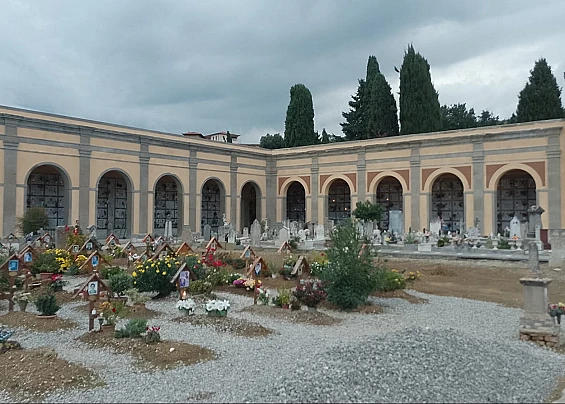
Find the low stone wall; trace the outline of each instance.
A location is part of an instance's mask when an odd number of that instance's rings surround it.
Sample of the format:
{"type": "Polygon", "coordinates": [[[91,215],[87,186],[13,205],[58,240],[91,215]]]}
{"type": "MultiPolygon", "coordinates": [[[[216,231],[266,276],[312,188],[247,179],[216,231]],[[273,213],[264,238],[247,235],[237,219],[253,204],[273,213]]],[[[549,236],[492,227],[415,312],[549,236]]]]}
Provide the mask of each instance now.
{"type": "Polygon", "coordinates": [[[520,340],[526,341],[530,341],[537,344],[537,345],[549,347],[553,348],[559,346],[559,334],[555,335],[537,333],[533,330],[520,330],[520,340]]]}

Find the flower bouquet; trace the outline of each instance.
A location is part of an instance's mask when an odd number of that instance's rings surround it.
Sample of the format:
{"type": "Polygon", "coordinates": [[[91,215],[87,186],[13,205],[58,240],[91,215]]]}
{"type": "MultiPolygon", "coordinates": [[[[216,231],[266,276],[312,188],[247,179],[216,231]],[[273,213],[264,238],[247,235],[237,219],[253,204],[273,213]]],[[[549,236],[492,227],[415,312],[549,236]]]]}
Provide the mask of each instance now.
{"type": "Polygon", "coordinates": [[[192,299],[189,299],[185,300],[179,300],[176,305],[177,310],[185,311],[187,316],[194,314],[196,308],[196,304],[194,300],[192,299]]]}
{"type": "Polygon", "coordinates": [[[49,286],[54,292],[58,292],[63,291],[63,288],[66,283],[67,285],[67,281],[64,281],[61,274],[54,274],[50,276],[50,281],[49,286]]]}
{"type": "Polygon", "coordinates": [[[326,299],[327,294],[325,291],[323,283],[316,281],[307,281],[296,286],[296,290],[292,293],[295,298],[301,303],[305,305],[309,308],[315,309],[320,303],[326,299]]]}
{"type": "Polygon", "coordinates": [[[269,292],[266,288],[262,287],[261,287],[257,289],[258,293],[258,295],[257,299],[260,303],[264,305],[268,305],[269,303],[269,296],[270,296],[269,292]]]}
{"type": "Polygon", "coordinates": [[[103,325],[108,326],[115,326],[117,318],[120,313],[124,307],[124,303],[117,301],[115,302],[104,302],[99,305],[99,310],[104,321],[103,325]]]}
{"type": "Polygon", "coordinates": [[[160,331],[160,327],[158,326],[154,326],[150,327],[146,327],[146,329],[145,340],[146,344],[151,344],[160,342],[161,338],[159,331],[160,331]]]}
{"type": "Polygon", "coordinates": [[[562,315],[565,314],[565,304],[561,302],[557,303],[559,304],[550,304],[549,307],[549,312],[550,316],[556,318],[557,324],[560,324],[561,319],[560,321],[562,315]]]}
{"type": "Polygon", "coordinates": [[[248,279],[241,278],[239,278],[233,281],[233,285],[238,288],[242,288],[245,287],[244,285],[247,280],[248,279]]]}
{"type": "Polygon", "coordinates": [[[204,306],[205,310],[209,316],[222,317],[226,317],[230,304],[228,300],[212,300],[207,302],[204,306]]]}
{"type": "Polygon", "coordinates": [[[244,282],[244,287],[245,287],[247,291],[254,291],[255,289],[255,287],[260,288],[262,284],[260,280],[255,281],[254,279],[249,279],[244,282]]]}

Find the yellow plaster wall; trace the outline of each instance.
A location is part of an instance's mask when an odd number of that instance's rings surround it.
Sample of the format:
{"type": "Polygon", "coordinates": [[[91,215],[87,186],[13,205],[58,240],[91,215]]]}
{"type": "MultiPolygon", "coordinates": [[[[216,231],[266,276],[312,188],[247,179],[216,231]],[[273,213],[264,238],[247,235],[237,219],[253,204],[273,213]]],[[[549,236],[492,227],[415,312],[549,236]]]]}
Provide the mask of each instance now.
{"type": "Polygon", "coordinates": [[[472,227],[469,225],[474,222],[475,218],[474,211],[474,204],[473,193],[471,192],[467,192],[469,193],[464,193],[464,207],[465,219],[466,227],[468,228],[472,227]]]}
{"type": "Polygon", "coordinates": [[[133,190],[138,191],[140,188],[140,181],[139,162],[135,161],[135,162],[119,160],[114,160],[112,165],[105,159],[99,159],[95,157],[93,151],[90,166],[90,184],[92,188],[97,188],[99,179],[102,177],[102,173],[110,171],[119,171],[122,175],[127,173],[126,180],[129,176],[133,184],[133,190]]]}
{"type": "MultiPolygon", "coordinates": [[[[538,204],[543,207],[548,207],[550,208],[545,210],[548,210],[554,208],[549,205],[549,195],[546,189],[542,191],[538,191],[537,193],[538,199],[538,204]]],[[[545,213],[541,215],[542,224],[542,228],[547,229],[549,226],[549,217],[548,212],[545,213]]]]}
{"type": "MultiPolygon", "coordinates": [[[[208,160],[209,162],[218,161],[230,163],[231,161],[231,156],[222,154],[215,154],[198,151],[197,154],[197,159],[208,160]]],[[[229,171],[229,166],[225,165],[220,166],[225,168],[224,169],[229,171]]]]}
{"type": "Polygon", "coordinates": [[[140,144],[136,143],[113,140],[91,137],[90,142],[91,146],[94,146],[108,148],[116,150],[118,152],[121,150],[126,150],[138,152],[140,151],[140,144]]]}
{"type": "Polygon", "coordinates": [[[17,159],[17,169],[16,178],[17,184],[26,185],[26,180],[31,171],[32,167],[39,165],[53,165],[62,167],[67,173],[69,175],[70,187],[79,187],[79,161],[78,156],[61,155],[57,156],[49,154],[41,154],[21,150],[21,145],[20,143],[17,159]]]}
{"type": "Polygon", "coordinates": [[[385,151],[366,151],[366,160],[370,160],[386,158],[409,159],[411,154],[410,149],[403,149],[399,150],[392,150],[384,152],[385,151]]]}
{"type": "MultiPolygon", "coordinates": [[[[166,156],[170,155],[180,157],[185,157],[188,161],[189,155],[189,151],[178,148],[166,147],[151,145],[149,145],[148,149],[149,153],[153,153],[162,155],[166,156]]],[[[172,163],[178,164],[182,164],[184,162],[177,160],[168,160],[172,163]]]]}
{"type": "Polygon", "coordinates": [[[254,159],[242,157],[237,157],[237,164],[244,164],[258,166],[262,167],[266,167],[266,160],[262,158],[260,159],[254,159]]]}
{"type": "Polygon", "coordinates": [[[517,139],[498,141],[488,141],[483,144],[483,148],[485,151],[490,150],[507,150],[510,154],[514,148],[526,148],[540,146],[547,146],[547,137],[536,137],[538,138],[521,139],[517,139]]]}
{"type": "MultiPolygon", "coordinates": [[[[69,218],[70,222],[71,223],[75,223],[75,221],[79,219],[80,206],[79,205],[79,191],[80,190],[76,189],[71,191],[71,194],[72,204],[70,208],[70,213],[71,217],[69,218]]],[[[89,225],[96,222],[92,222],[88,224],[81,224],[81,227],[85,228],[87,226],[91,226],[89,225]]]]}
{"type": "Polygon", "coordinates": [[[496,223],[493,223],[493,218],[494,214],[493,209],[493,203],[496,193],[486,192],[484,194],[484,231],[486,235],[492,233],[496,234],[496,223]]]}
{"type": "Polygon", "coordinates": [[[473,152],[473,145],[469,143],[470,144],[460,144],[453,146],[445,146],[433,147],[435,146],[429,147],[424,147],[420,148],[419,153],[422,156],[426,155],[447,154],[456,153],[473,152]]]}
{"type": "Polygon", "coordinates": [[[303,158],[301,159],[291,159],[277,160],[277,170],[279,171],[283,169],[292,169],[297,166],[310,165],[311,163],[311,158],[303,158]]]}
{"type": "Polygon", "coordinates": [[[340,165],[351,165],[356,166],[357,162],[357,153],[345,152],[342,154],[327,156],[323,156],[319,157],[319,164],[328,163],[346,163],[340,165]]]}
{"type": "Polygon", "coordinates": [[[36,129],[18,127],[17,133],[19,138],[20,137],[35,139],[47,140],[51,141],[55,140],[61,142],[72,143],[76,144],[80,143],[80,136],[58,132],[44,131],[36,129]]]}
{"type": "MultiPolygon", "coordinates": [[[[4,186],[0,186],[0,212],[4,212],[4,204],[3,206],[4,198],[4,186]]],[[[4,215],[2,214],[0,214],[0,229],[3,229],[3,221],[4,215]]]]}

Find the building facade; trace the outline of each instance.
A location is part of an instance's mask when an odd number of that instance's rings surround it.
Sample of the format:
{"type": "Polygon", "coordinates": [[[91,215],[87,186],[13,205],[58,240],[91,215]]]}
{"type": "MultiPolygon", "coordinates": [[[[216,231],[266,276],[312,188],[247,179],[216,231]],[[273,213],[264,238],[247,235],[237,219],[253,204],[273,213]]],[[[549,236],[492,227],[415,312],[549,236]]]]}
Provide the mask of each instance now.
{"type": "Polygon", "coordinates": [[[239,231],[256,220],[268,219],[271,224],[286,219],[323,224],[328,219],[337,222],[349,216],[357,201],[369,200],[380,203],[385,211],[381,226],[388,227],[388,210],[402,210],[405,231],[425,228],[439,215],[447,229],[458,229],[462,222],[469,228],[478,221],[484,234],[502,232],[514,215],[525,221],[527,207],[537,204],[547,210],[542,216],[543,228],[561,228],[565,209],[565,188],[560,184],[565,175],[565,163],[561,157],[565,119],[453,131],[273,150],[85,120],[0,106],[0,213],[0,228],[5,236],[15,231],[16,219],[32,206],[44,206],[50,218],[50,227],[73,223],[78,219],[83,227],[96,223],[100,237],[111,231],[123,238],[149,233],[162,234],[167,217],[173,222],[173,231],[179,235],[189,230],[200,231],[206,223],[215,228],[223,223],[224,215],[239,231]]]}

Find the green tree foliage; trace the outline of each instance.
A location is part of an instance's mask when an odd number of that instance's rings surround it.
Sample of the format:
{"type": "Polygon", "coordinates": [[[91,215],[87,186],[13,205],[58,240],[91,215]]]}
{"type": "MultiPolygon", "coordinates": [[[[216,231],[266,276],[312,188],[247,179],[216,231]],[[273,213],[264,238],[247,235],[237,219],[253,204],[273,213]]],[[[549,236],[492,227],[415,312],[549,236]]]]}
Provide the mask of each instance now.
{"type": "Polygon", "coordinates": [[[286,147],[293,147],[311,145],[319,143],[317,135],[314,130],[314,110],[311,92],[304,84],[296,84],[290,90],[290,101],[287,110],[285,124],[284,141],[286,147]]]}
{"type": "Polygon", "coordinates": [[[517,122],[526,122],[559,118],[563,118],[563,108],[561,98],[561,89],[558,85],[555,77],[545,58],[543,58],[535,62],[534,68],[530,72],[530,76],[528,82],[520,93],[516,114],[517,122]]]}
{"type": "Polygon", "coordinates": [[[376,221],[380,221],[382,213],[382,208],[380,204],[374,204],[367,200],[363,202],[357,202],[356,207],[352,213],[354,217],[365,222],[376,221]]]}
{"type": "Polygon", "coordinates": [[[496,116],[491,112],[487,110],[483,110],[477,120],[477,126],[479,127],[490,126],[499,125],[503,123],[504,122],[500,120],[498,116],[496,116]]]}
{"type": "Polygon", "coordinates": [[[266,135],[261,137],[260,140],[260,147],[268,149],[278,149],[283,148],[285,147],[285,143],[283,137],[278,133],[271,135],[268,132],[266,135]]]}
{"type": "Polygon", "coordinates": [[[322,131],[321,139],[321,143],[324,144],[330,143],[330,139],[328,134],[324,128],[322,131]]]}
{"type": "Polygon", "coordinates": [[[390,86],[385,77],[381,74],[377,60],[375,56],[370,56],[368,60],[366,76],[365,80],[359,80],[359,86],[356,94],[352,96],[352,101],[349,101],[350,111],[341,113],[347,122],[341,124],[346,140],[357,140],[398,135],[399,131],[398,125],[397,106],[390,86]]]}
{"type": "Polygon", "coordinates": [[[441,108],[442,130],[451,130],[472,128],[477,126],[477,120],[473,107],[468,111],[465,102],[448,106],[444,104],[441,108]]]}
{"type": "Polygon", "coordinates": [[[332,245],[327,251],[327,256],[329,263],[320,273],[320,278],[327,283],[327,300],[345,310],[351,310],[365,303],[369,295],[377,289],[379,280],[383,276],[379,275],[380,270],[373,266],[371,257],[367,249],[361,250],[361,245],[358,239],[355,227],[351,220],[346,220],[332,232],[332,245]]]}
{"type": "Polygon", "coordinates": [[[432,83],[430,72],[430,67],[427,61],[420,53],[416,53],[412,45],[410,45],[405,53],[403,63],[400,72],[400,112],[401,134],[411,134],[429,132],[440,131],[442,127],[440,105],[438,99],[438,95],[432,83]]]}
{"type": "Polygon", "coordinates": [[[25,235],[32,232],[36,232],[42,228],[46,228],[49,223],[49,219],[46,213],[44,208],[40,207],[32,207],[25,212],[23,216],[17,218],[17,227],[20,232],[25,235]]]}

